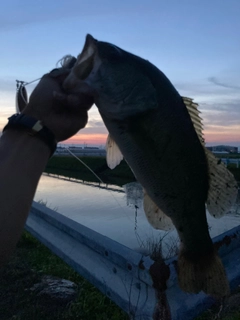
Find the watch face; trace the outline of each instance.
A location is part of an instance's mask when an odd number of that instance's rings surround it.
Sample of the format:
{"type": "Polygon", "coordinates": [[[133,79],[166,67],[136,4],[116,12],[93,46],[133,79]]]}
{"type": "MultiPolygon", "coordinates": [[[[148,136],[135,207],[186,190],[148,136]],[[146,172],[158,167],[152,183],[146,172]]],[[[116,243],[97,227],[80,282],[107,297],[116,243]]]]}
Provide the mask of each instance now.
{"type": "Polygon", "coordinates": [[[36,133],[42,130],[43,128],[43,126],[40,120],[38,120],[34,125],[32,128],[32,130],[36,132],[36,133]]]}

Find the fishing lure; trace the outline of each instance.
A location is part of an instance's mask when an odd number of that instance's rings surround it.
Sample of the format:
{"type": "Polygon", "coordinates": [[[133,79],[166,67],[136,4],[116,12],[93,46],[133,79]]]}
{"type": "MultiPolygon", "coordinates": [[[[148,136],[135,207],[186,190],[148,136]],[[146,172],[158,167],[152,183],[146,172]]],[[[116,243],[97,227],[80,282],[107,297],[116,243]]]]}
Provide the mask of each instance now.
{"type": "Polygon", "coordinates": [[[16,112],[19,113],[25,108],[28,102],[28,96],[27,91],[25,86],[29,83],[23,81],[17,80],[16,81],[16,95],[15,104],[16,112]]]}
{"type": "MultiPolygon", "coordinates": [[[[34,81],[27,82],[19,80],[16,80],[16,95],[15,104],[16,112],[19,113],[25,108],[28,103],[28,94],[26,88],[26,86],[39,80],[41,80],[41,78],[40,78],[33,80],[34,81]]],[[[61,67],[70,69],[74,67],[76,60],[77,62],[76,58],[70,55],[67,55],[65,56],[57,62],[57,66],[59,63],[61,67]]],[[[53,69],[51,72],[54,70],[56,70],[57,69],[53,69]]]]}

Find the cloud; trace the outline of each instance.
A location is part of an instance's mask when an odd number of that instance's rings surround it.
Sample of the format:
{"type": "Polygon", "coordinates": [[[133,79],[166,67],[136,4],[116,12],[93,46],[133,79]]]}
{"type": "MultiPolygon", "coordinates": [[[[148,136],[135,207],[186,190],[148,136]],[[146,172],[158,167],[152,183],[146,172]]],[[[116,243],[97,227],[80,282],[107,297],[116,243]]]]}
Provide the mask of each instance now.
{"type": "MultiPolygon", "coordinates": [[[[182,96],[185,96],[193,98],[196,102],[207,103],[215,101],[218,102],[218,101],[227,100],[232,97],[234,98],[236,96],[240,96],[240,88],[235,87],[235,88],[231,87],[231,91],[227,90],[222,86],[214,84],[214,83],[207,80],[202,80],[202,81],[185,82],[180,82],[174,83],[174,84],[178,91],[182,96]]],[[[240,84],[240,79],[239,82],[240,84]]]]}
{"type": "Polygon", "coordinates": [[[97,119],[97,120],[93,118],[93,119],[90,118],[87,125],[88,128],[96,128],[96,127],[98,128],[105,127],[105,126],[102,120],[100,120],[100,116],[99,114],[99,119],[97,119]]]}
{"type": "Polygon", "coordinates": [[[209,76],[208,81],[218,86],[220,86],[226,88],[232,89],[236,90],[234,89],[240,90],[240,86],[237,86],[225,83],[220,81],[215,77],[210,77],[209,76]]]}
{"type": "Polygon", "coordinates": [[[238,127],[238,131],[240,128],[240,99],[236,100],[231,100],[227,101],[224,103],[218,102],[220,103],[208,104],[200,105],[202,113],[201,116],[203,119],[204,126],[205,130],[209,130],[214,127],[216,128],[216,126],[221,127],[226,129],[227,127],[230,131],[230,127],[238,127]]]}
{"type": "Polygon", "coordinates": [[[203,120],[203,126],[204,124],[203,132],[207,143],[209,142],[222,143],[220,142],[229,143],[235,141],[235,145],[240,145],[240,87],[231,83],[240,83],[239,75],[235,77],[226,73],[222,80],[214,76],[199,81],[185,82],[181,82],[175,83],[175,85],[181,95],[187,96],[193,98],[199,105],[200,115],[203,120]],[[227,82],[226,79],[227,75],[229,77],[227,82]]]}
{"type": "Polygon", "coordinates": [[[105,126],[99,127],[89,127],[87,126],[86,128],[82,129],[82,133],[83,132],[87,134],[107,134],[108,132],[105,126]]]}
{"type": "Polygon", "coordinates": [[[240,95],[240,70],[238,66],[236,66],[235,70],[227,69],[224,73],[222,72],[220,78],[213,75],[208,77],[208,78],[189,81],[184,79],[183,81],[178,81],[174,83],[175,87],[179,90],[180,94],[185,95],[192,96],[193,98],[197,98],[202,100],[206,98],[206,101],[208,101],[214,97],[218,98],[227,97],[231,94],[235,94],[240,95]]]}

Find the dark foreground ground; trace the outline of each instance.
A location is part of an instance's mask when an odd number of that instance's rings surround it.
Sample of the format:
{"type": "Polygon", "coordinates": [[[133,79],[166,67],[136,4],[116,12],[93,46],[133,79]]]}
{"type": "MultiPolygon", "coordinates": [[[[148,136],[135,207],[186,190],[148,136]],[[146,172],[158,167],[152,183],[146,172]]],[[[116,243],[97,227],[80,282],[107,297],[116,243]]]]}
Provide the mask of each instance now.
{"type": "MultiPolygon", "coordinates": [[[[75,272],[60,259],[51,253],[47,248],[26,232],[25,231],[14,253],[8,264],[0,270],[0,320],[53,320],[57,319],[76,320],[126,320],[129,318],[119,308],[75,272]],[[43,299],[38,296],[38,292],[30,290],[35,284],[40,282],[44,275],[54,276],[70,280],[77,284],[77,296],[75,300],[66,304],[60,304],[54,300],[48,299],[43,299]]],[[[114,183],[120,185],[133,181],[134,177],[125,162],[112,171],[108,169],[104,158],[82,158],[102,179],[105,183],[114,183]]],[[[49,172],[88,181],[96,181],[93,175],[87,171],[83,165],[73,158],[67,157],[54,157],[50,161],[45,171],[49,172]]],[[[233,293],[223,304],[216,306],[195,320],[240,320],[240,286],[238,292],[233,293]]],[[[231,169],[238,181],[240,181],[240,169],[234,168],[231,169]]]]}
{"type": "Polygon", "coordinates": [[[80,276],[59,258],[51,253],[47,248],[25,231],[9,263],[0,270],[0,320],[53,320],[58,319],[75,320],[127,320],[128,318],[117,306],[80,276]],[[44,275],[49,275],[70,280],[77,284],[77,296],[75,301],[69,303],[63,304],[53,299],[46,299],[38,297],[38,293],[30,290],[36,283],[39,283],[44,275]]]}
{"type": "MultiPolygon", "coordinates": [[[[127,320],[128,318],[126,314],[120,310],[117,306],[80,276],[60,259],[54,255],[44,246],[29,234],[25,231],[10,261],[0,271],[0,320],[53,320],[57,319],[74,320],[127,320]],[[75,300],[71,302],[62,304],[53,299],[44,299],[38,296],[38,292],[32,291],[31,288],[37,283],[39,283],[44,275],[48,275],[70,280],[77,284],[77,295],[75,300]]],[[[240,320],[240,290],[233,294],[221,305],[216,306],[195,320],[214,320],[218,319],[225,320],[240,320]]]]}

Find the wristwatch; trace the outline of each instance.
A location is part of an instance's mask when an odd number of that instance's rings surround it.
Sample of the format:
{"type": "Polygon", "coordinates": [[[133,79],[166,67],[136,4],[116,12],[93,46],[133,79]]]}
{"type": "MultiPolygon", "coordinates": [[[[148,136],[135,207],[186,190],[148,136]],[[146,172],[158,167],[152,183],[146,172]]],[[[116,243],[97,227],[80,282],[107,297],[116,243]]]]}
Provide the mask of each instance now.
{"type": "Polygon", "coordinates": [[[22,130],[26,132],[31,136],[35,136],[39,138],[46,143],[49,147],[51,151],[51,157],[55,151],[57,146],[57,142],[53,132],[43,125],[40,120],[38,120],[30,116],[23,114],[15,114],[8,118],[8,124],[4,127],[3,132],[11,128],[16,129],[22,130]]]}

